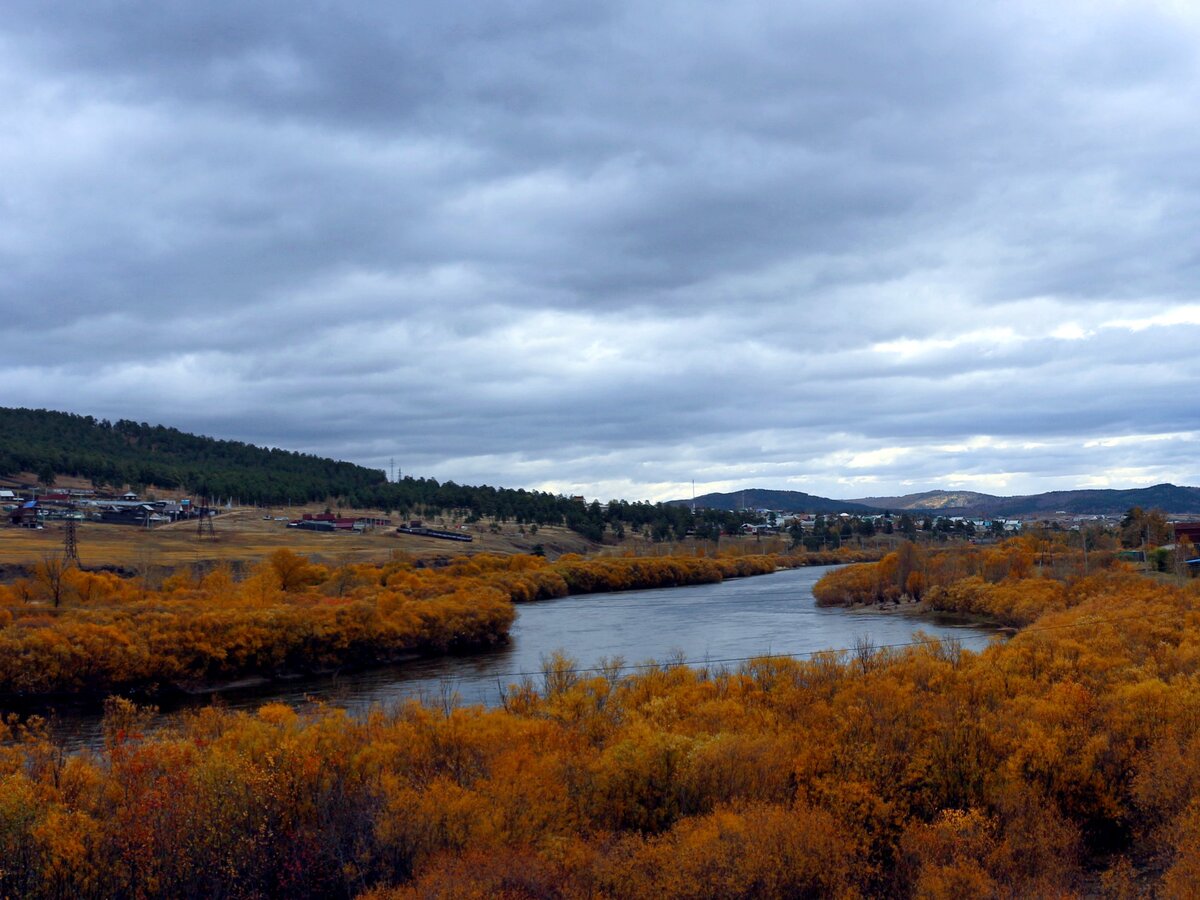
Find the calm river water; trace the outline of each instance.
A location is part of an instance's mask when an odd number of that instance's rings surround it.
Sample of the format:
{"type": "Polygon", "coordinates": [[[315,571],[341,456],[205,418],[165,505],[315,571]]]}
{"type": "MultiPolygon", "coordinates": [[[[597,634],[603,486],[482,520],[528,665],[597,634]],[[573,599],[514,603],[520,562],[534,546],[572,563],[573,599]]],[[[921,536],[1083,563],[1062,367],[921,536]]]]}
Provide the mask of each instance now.
{"type": "MultiPolygon", "coordinates": [[[[389,704],[414,695],[436,702],[453,692],[466,704],[497,705],[501,688],[528,675],[539,676],[542,658],[559,649],[587,668],[606,658],[622,657],[630,665],[682,655],[689,663],[726,662],[732,667],[746,657],[770,654],[806,654],[829,649],[852,649],[858,639],[869,639],[877,646],[906,643],[918,629],[938,638],[954,638],[970,650],[984,647],[995,632],[945,619],[817,607],[810,588],[830,567],[811,567],[699,586],[577,596],[520,605],[509,645],[470,655],[430,658],[359,672],[280,683],[223,693],[220,701],[231,709],[252,709],[274,700],[297,706],[315,698],[360,713],[377,704],[389,704]]],[[[60,712],[55,731],[72,747],[97,744],[100,720],[96,714],[60,712]]]]}

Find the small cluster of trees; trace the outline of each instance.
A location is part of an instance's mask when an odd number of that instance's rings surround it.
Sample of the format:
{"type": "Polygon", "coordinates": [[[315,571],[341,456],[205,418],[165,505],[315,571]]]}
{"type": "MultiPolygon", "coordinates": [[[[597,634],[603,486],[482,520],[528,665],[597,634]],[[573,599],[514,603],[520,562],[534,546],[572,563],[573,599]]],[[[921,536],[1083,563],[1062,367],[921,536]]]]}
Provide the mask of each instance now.
{"type": "Polygon", "coordinates": [[[986,530],[978,528],[973,521],[965,518],[927,515],[915,518],[907,512],[897,515],[887,512],[880,516],[862,516],[858,515],[829,517],[818,514],[808,528],[798,521],[788,528],[794,544],[812,550],[828,547],[836,548],[846,542],[878,535],[896,535],[915,542],[920,537],[944,542],[952,538],[972,538],[985,534],[994,537],[1004,535],[1004,523],[994,519],[986,530]]]}
{"type": "MultiPolygon", "coordinates": [[[[1047,591],[1061,593],[1065,581],[1116,567],[1124,569],[1115,535],[1101,540],[1094,535],[1039,530],[992,545],[963,545],[948,549],[938,545],[916,545],[906,541],[876,563],[850,567],[828,573],[814,587],[814,595],[822,606],[848,606],[923,600],[934,609],[983,615],[1009,625],[1026,625],[1046,608],[1039,599],[1029,603],[1029,596],[1047,591]]],[[[1185,537],[1171,551],[1159,547],[1149,555],[1158,570],[1186,574],[1184,560],[1194,557],[1195,549],[1185,537]]]]}
{"type": "Polygon", "coordinates": [[[1126,512],[1118,526],[1118,533],[1122,546],[1128,548],[1153,547],[1171,543],[1173,538],[1171,527],[1165,515],[1160,510],[1147,510],[1134,506],[1126,512]]]}
{"type": "Polygon", "coordinates": [[[797,521],[790,525],[788,530],[794,547],[802,547],[810,551],[817,551],[828,548],[836,549],[856,538],[868,538],[880,534],[890,535],[899,532],[910,537],[915,537],[915,525],[910,517],[904,515],[897,521],[888,513],[878,525],[872,517],[857,516],[837,517],[815,516],[810,527],[806,528],[801,522],[797,521]]]}
{"type": "MultiPolygon", "coordinates": [[[[992,545],[966,545],[947,550],[934,545],[918,546],[906,540],[876,563],[853,566],[828,573],[812,588],[818,604],[824,606],[846,606],[922,599],[935,590],[965,578],[978,577],[987,581],[1018,580],[1027,578],[1038,560],[1037,543],[1033,538],[1023,537],[992,545]]],[[[1106,562],[1112,563],[1111,553],[1106,562]]]]}
{"type": "Polygon", "coordinates": [[[433,708],[411,703],[357,720],[335,710],[267,705],[254,714],[202,709],[150,737],[137,708],[113,702],[102,752],[64,755],[35,723],[10,723],[0,741],[0,894],[33,897],[172,896],[475,897],[733,897],[1192,896],[1200,875],[1200,595],[1196,584],[1167,586],[1119,569],[1061,579],[1061,594],[1050,593],[1013,547],[991,562],[1013,570],[995,583],[1028,588],[1037,618],[1023,631],[976,654],[933,640],[905,648],[754,661],[734,670],[666,665],[637,673],[581,671],[567,658],[548,660],[542,678],[511,687],[503,710],[433,708]]]}

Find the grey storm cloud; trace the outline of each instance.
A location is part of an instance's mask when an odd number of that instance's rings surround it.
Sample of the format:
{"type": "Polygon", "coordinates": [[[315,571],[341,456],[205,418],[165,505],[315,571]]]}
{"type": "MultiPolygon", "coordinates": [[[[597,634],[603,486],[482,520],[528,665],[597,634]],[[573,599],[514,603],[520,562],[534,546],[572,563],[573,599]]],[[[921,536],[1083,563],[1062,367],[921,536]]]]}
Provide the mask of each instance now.
{"type": "Polygon", "coordinates": [[[1192,125],[1200,100],[1200,16],[1186,3],[614,3],[13,3],[0,23],[0,284],[6,331],[0,402],[162,422],[188,430],[329,454],[382,468],[394,456],[408,473],[635,499],[677,496],[692,479],[707,488],[784,487],[848,497],[948,486],[1011,492],[1067,487],[1199,482],[1196,349],[1200,332],[1200,134],[1192,125]]]}

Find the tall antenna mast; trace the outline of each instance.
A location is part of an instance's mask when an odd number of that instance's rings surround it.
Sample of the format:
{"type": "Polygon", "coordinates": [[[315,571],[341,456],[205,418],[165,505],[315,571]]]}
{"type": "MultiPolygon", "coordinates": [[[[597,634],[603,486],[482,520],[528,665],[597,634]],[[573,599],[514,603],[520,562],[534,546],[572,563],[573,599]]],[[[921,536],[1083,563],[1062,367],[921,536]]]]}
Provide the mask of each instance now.
{"type": "Polygon", "coordinates": [[[695,508],[696,510],[695,501],[695,482],[693,478],[692,483],[692,502],[691,507],[693,515],[695,514],[695,508]]]}
{"type": "Polygon", "coordinates": [[[390,460],[390,480],[393,484],[395,481],[395,461],[393,456],[390,460]]]}

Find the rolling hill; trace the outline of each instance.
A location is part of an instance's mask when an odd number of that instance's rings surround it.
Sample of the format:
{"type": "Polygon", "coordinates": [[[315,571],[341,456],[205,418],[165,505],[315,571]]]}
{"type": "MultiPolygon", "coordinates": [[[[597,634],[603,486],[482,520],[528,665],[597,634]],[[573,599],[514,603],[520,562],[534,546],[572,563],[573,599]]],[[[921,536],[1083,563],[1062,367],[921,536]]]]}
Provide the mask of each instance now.
{"type": "Polygon", "coordinates": [[[72,476],[115,488],[136,485],[183,490],[207,497],[235,497],[247,503],[321,500],[369,491],[386,483],[385,472],[303,453],[190,434],[173,428],[121,419],[116,422],[58,411],[0,408],[0,475],[34,472],[44,484],[54,484],[59,476],[72,476]]]}
{"type": "MultiPolygon", "coordinates": [[[[1057,513],[1072,515],[1121,515],[1133,506],[1161,510],[1167,514],[1200,515],[1200,488],[1167,484],[1137,489],[1083,489],[1004,497],[969,491],[934,490],[899,496],[879,496],[842,500],[785,490],[753,489],[728,493],[709,493],[695,498],[696,507],[722,510],[769,509],[793,512],[828,513],[843,512],[865,514],[887,511],[980,516],[1025,517],[1052,516],[1057,513]]],[[[692,500],[669,500],[669,505],[690,507],[692,500]]]]}
{"type": "Polygon", "coordinates": [[[1200,488],[1165,483],[1144,488],[1132,489],[1083,489],[1004,497],[975,492],[937,490],[892,497],[872,497],[859,499],[853,502],[895,510],[1000,516],[1051,516],[1057,513],[1077,515],[1120,515],[1135,505],[1147,509],[1158,509],[1170,514],[1200,515],[1200,488]]]}
{"type": "Polygon", "coordinates": [[[952,509],[956,510],[980,507],[1003,498],[982,493],[969,491],[932,490],[899,496],[888,496],[857,498],[850,502],[892,510],[909,511],[936,511],[952,509]]]}
{"type": "MultiPolygon", "coordinates": [[[[319,502],[341,497],[354,507],[403,510],[456,509],[484,516],[547,524],[561,523],[603,533],[605,519],[644,524],[672,518],[670,507],[691,507],[692,499],[681,499],[655,505],[622,503],[607,512],[544,492],[466,486],[408,477],[390,484],[383,471],[308,454],[195,435],[169,427],[124,420],[114,422],[63,412],[0,407],[0,476],[32,471],[48,484],[65,475],[113,487],[142,485],[189,491],[198,496],[233,497],[247,503],[319,502]]],[[[1031,517],[1060,513],[1120,515],[1134,505],[1173,514],[1200,515],[1200,488],[1161,483],[1147,488],[1055,491],[1036,495],[1001,497],[976,492],[935,490],[901,496],[838,500],[790,490],[749,489],[728,493],[711,493],[695,498],[696,507],[716,510],[769,509],[817,513],[876,513],[884,510],[1031,517]]],[[[681,534],[688,523],[675,522],[681,534]]]]}
{"type": "MultiPolygon", "coordinates": [[[[244,504],[342,503],[353,508],[424,512],[465,509],[470,514],[546,524],[593,525],[584,506],[545,492],[465,486],[433,479],[406,477],[397,482],[388,482],[384,471],[314,455],[191,434],[172,427],[121,420],[115,422],[64,412],[0,407],[0,477],[32,472],[45,486],[69,480],[118,490],[126,487],[177,490],[205,498],[232,498],[244,504]]],[[[651,512],[636,509],[648,519],[651,512]]]]}
{"type": "MultiPolygon", "coordinates": [[[[759,489],[748,489],[731,493],[711,493],[696,497],[694,501],[697,509],[703,508],[730,511],[746,509],[768,509],[792,512],[827,513],[845,512],[866,514],[882,512],[882,509],[859,502],[832,499],[795,491],[759,489]]],[[[670,500],[668,505],[691,507],[693,500],[670,500]]]]}
{"type": "Polygon", "coordinates": [[[1169,514],[1200,514],[1200,488],[1174,485],[1165,483],[1144,488],[1123,490],[1102,489],[1059,491],[1020,497],[998,498],[987,507],[994,515],[1051,515],[1059,511],[1071,514],[1095,514],[1118,515],[1135,506],[1147,509],[1158,509],[1169,514]]]}
{"type": "Polygon", "coordinates": [[[409,476],[390,483],[383,471],[309,454],[192,434],[170,427],[121,419],[115,422],[64,412],[0,407],[0,479],[26,474],[19,481],[78,487],[160,489],[189,493],[198,498],[233,499],[248,506],[317,503],[424,516],[451,513],[472,522],[482,518],[525,525],[563,525],[597,543],[619,523],[649,530],[662,539],[685,536],[694,523],[686,511],[659,504],[616,502],[603,508],[598,502],[587,504],[545,491],[465,485],[409,476]]]}

